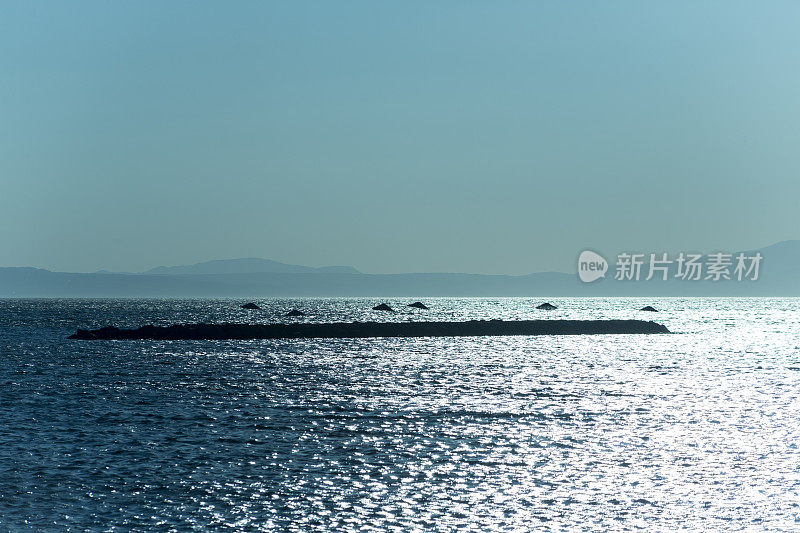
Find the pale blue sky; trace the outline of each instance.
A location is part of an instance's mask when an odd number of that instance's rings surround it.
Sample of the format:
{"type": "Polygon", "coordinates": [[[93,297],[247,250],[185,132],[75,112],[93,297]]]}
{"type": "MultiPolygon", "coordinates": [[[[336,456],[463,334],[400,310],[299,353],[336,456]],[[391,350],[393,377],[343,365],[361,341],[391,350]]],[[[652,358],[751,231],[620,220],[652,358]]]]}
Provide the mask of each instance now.
{"type": "Polygon", "coordinates": [[[3,2],[0,15],[0,266],[27,265],[69,271],[133,270],[219,258],[255,256],[308,265],[349,264],[367,272],[446,271],[521,273],[549,270],[570,271],[580,250],[739,250],[800,237],[800,95],[800,3],[790,2],[97,2],[3,2]]]}

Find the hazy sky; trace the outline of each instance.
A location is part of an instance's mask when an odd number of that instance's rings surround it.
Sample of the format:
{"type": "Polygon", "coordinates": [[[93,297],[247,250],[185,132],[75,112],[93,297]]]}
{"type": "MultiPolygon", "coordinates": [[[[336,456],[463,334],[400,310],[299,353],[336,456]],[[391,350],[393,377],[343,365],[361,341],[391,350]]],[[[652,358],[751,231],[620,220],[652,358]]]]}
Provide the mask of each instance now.
{"type": "Polygon", "coordinates": [[[369,2],[3,2],[0,15],[0,266],[29,265],[68,271],[133,270],[219,258],[261,257],[314,266],[345,263],[366,272],[448,271],[500,273],[570,270],[580,250],[745,250],[800,236],[800,2],[369,2]]]}

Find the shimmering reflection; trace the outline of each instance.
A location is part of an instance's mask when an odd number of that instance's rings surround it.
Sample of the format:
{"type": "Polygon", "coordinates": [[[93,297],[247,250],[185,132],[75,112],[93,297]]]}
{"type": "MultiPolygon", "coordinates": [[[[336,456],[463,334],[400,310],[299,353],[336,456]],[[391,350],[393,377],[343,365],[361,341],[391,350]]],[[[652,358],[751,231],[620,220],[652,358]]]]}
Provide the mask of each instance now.
{"type": "Polygon", "coordinates": [[[536,299],[435,299],[430,312],[404,311],[392,316],[371,312],[372,299],[265,301],[262,313],[245,312],[230,300],[145,301],[0,301],[0,417],[0,525],[7,529],[184,529],[203,528],[318,530],[404,529],[605,530],[613,529],[794,530],[800,528],[798,386],[800,382],[800,300],[791,299],[562,299],[556,312],[535,311],[536,299]],[[658,320],[679,334],[662,336],[529,337],[208,342],[76,342],[63,339],[77,327],[201,321],[284,320],[282,312],[295,307],[309,311],[307,321],[503,318],[641,318],[658,320]],[[662,311],[644,316],[635,310],[648,303],[662,311]]]}

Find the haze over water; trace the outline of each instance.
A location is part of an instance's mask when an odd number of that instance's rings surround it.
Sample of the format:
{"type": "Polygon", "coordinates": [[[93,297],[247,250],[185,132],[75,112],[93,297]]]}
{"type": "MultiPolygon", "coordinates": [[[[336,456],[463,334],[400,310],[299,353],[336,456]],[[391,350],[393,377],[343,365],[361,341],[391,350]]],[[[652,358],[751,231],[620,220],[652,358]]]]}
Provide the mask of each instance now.
{"type": "Polygon", "coordinates": [[[800,299],[552,299],[557,311],[536,311],[534,299],[424,299],[431,311],[407,311],[404,305],[414,299],[388,300],[400,312],[386,315],[369,310],[382,299],[261,300],[262,311],[244,311],[235,300],[0,300],[0,525],[9,529],[169,529],[216,528],[313,530],[412,529],[662,530],[796,530],[800,528],[798,387],[800,383],[800,299]],[[65,340],[77,327],[164,325],[178,322],[277,321],[290,308],[304,309],[307,321],[520,319],[533,318],[639,318],[664,323],[674,335],[307,340],[206,342],[85,342],[65,340]],[[649,303],[660,313],[636,312],[649,303]]]}

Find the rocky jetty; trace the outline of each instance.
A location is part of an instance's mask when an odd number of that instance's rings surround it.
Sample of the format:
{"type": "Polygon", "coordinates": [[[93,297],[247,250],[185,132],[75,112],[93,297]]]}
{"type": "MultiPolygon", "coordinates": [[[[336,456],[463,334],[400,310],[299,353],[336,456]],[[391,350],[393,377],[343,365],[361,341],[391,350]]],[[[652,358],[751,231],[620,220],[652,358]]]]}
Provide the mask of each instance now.
{"type": "Polygon", "coordinates": [[[659,312],[653,307],[648,305],[640,309],[640,311],[655,312],[659,312]]]}
{"type": "Polygon", "coordinates": [[[380,311],[393,311],[393,310],[389,305],[385,303],[382,303],[372,308],[373,310],[380,311]]]}
{"type": "Polygon", "coordinates": [[[407,307],[411,307],[416,308],[423,310],[427,310],[429,309],[426,305],[421,302],[418,301],[407,305],[407,307]]]}
{"type": "Polygon", "coordinates": [[[541,304],[536,307],[536,309],[543,310],[554,310],[558,307],[548,302],[544,302],[546,303],[541,304]]]}
{"type": "Polygon", "coordinates": [[[250,302],[239,306],[243,309],[256,310],[261,308],[256,304],[252,302],[250,302]]]}
{"type": "Polygon", "coordinates": [[[478,320],[459,322],[418,322],[384,323],[377,322],[270,324],[183,324],[161,327],[149,325],[134,329],[121,329],[111,326],[93,330],[80,329],[69,339],[92,340],[213,340],[256,339],[406,337],[441,337],[527,335],[651,334],[670,333],[666,327],[651,321],[633,320],[534,320],[524,321],[478,320]]]}

